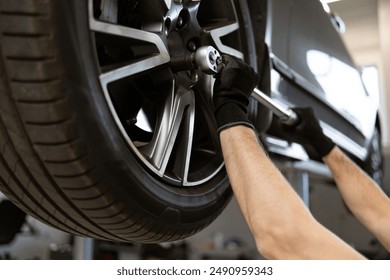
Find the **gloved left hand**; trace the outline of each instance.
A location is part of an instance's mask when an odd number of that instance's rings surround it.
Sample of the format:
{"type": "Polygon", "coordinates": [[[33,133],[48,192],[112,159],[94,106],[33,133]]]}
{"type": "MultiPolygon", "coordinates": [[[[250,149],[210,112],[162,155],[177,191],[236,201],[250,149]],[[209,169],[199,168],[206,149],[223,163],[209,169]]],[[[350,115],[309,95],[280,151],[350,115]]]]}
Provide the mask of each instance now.
{"type": "Polygon", "coordinates": [[[282,124],[281,128],[283,129],[282,136],[289,140],[303,145],[307,149],[309,147],[314,150],[319,157],[322,158],[329,154],[331,150],[335,147],[335,143],[328,137],[324,133],[320,125],[319,120],[315,114],[313,109],[309,107],[305,108],[293,108],[293,110],[297,115],[299,120],[297,124],[292,126],[284,125],[282,124]]]}
{"type": "Polygon", "coordinates": [[[216,80],[214,86],[214,94],[213,99],[215,110],[215,115],[218,127],[217,133],[219,133],[224,129],[238,125],[244,125],[253,128],[253,124],[248,120],[247,113],[247,107],[249,103],[249,97],[254,89],[259,84],[259,77],[251,67],[245,63],[235,58],[225,55],[222,56],[224,66],[220,72],[216,76],[216,80]]]}

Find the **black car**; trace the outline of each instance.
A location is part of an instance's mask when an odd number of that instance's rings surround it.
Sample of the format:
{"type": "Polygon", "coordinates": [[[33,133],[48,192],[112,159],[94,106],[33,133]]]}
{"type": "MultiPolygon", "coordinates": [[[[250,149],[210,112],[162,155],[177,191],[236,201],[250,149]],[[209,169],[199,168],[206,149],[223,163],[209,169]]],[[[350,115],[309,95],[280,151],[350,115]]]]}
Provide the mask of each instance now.
{"type": "MultiPolygon", "coordinates": [[[[189,65],[177,68],[173,62],[192,55],[203,46],[212,46],[222,53],[233,55],[248,62],[261,76],[260,90],[287,105],[313,107],[320,118],[325,131],[342,148],[380,182],[382,165],[378,111],[378,97],[367,92],[331,19],[319,1],[291,0],[61,0],[36,1],[0,0],[0,150],[0,190],[21,209],[48,224],[73,234],[109,240],[152,243],[182,239],[202,230],[219,215],[229,201],[232,195],[221,155],[211,101],[214,78],[189,65]]],[[[270,152],[301,160],[316,159],[315,155],[306,154],[303,149],[290,149],[298,145],[280,139],[277,122],[269,110],[252,99],[248,114],[270,152]]]]}

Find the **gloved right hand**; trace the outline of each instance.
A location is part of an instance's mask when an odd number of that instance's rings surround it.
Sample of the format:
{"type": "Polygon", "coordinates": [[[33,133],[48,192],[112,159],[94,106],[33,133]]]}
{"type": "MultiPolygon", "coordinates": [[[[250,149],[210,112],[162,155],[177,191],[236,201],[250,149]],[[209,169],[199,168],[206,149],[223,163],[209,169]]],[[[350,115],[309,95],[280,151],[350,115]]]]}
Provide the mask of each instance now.
{"type": "Polygon", "coordinates": [[[323,158],[325,156],[333,149],[335,145],[333,141],[328,137],[324,134],[319,122],[312,108],[293,108],[292,110],[297,114],[298,118],[298,123],[292,126],[286,125],[282,125],[283,135],[288,140],[301,144],[305,147],[312,147],[319,157],[323,158]]]}
{"type": "Polygon", "coordinates": [[[214,86],[214,91],[213,100],[215,111],[215,115],[218,128],[218,133],[227,128],[238,125],[244,125],[253,128],[252,123],[248,120],[247,113],[247,107],[249,103],[249,97],[259,82],[259,77],[251,67],[245,63],[235,58],[226,55],[222,56],[224,66],[222,69],[216,76],[216,80],[214,86]]]}

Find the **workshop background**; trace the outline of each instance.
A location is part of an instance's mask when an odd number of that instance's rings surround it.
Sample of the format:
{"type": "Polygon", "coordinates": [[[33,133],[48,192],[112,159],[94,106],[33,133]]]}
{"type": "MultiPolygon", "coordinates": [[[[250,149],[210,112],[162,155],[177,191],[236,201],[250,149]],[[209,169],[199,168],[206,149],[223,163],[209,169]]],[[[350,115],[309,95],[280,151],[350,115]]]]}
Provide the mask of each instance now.
{"type": "MultiPolygon", "coordinates": [[[[257,259],[262,257],[258,254],[251,234],[243,219],[237,204],[234,198],[221,216],[205,230],[184,241],[167,244],[155,245],[125,244],[99,241],[71,236],[67,234],[49,227],[29,217],[21,232],[10,244],[0,245],[0,259],[257,259]]],[[[389,78],[390,64],[390,0],[340,0],[338,1],[328,1],[331,10],[340,16],[345,24],[346,30],[342,35],[357,65],[363,69],[369,79],[370,85],[380,91],[381,97],[381,107],[380,111],[382,124],[383,146],[385,161],[385,190],[390,191],[390,124],[389,120],[390,96],[390,82],[389,78]]],[[[310,208],[316,218],[327,227],[349,243],[369,256],[374,255],[378,256],[377,251],[372,251],[374,239],[349,213],[339,196],[337,189],[322,181],[317,181],[314,177],[310,185],[310,208]]],[[[384,259],[389,256],[383,255],[384,259]]]]}

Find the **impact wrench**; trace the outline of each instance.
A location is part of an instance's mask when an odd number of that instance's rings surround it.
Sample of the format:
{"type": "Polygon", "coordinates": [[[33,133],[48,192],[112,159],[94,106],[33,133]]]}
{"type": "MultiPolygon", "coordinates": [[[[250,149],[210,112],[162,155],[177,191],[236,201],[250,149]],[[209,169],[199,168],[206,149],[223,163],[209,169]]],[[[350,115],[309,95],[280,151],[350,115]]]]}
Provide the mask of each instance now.
{"type": "MultiPolygon", "coordinates": [[[[211,46],[202,46],[195,52],[190,55],[172,60],[171,63],[173,67],[177,70],[194,69],[198,69],[203,72],[210,75],[214,75],[218,73],[224,67],[220,53],[216,49],[211,46]]],[[[255,88],[251,96],[257,101],[269,109],[285,124],[289,125],[293,125],[298,122],[298,118],[295,112],[291,109],[277,101],[276,101],[261,91],[259,89],[255,88]]]]}

